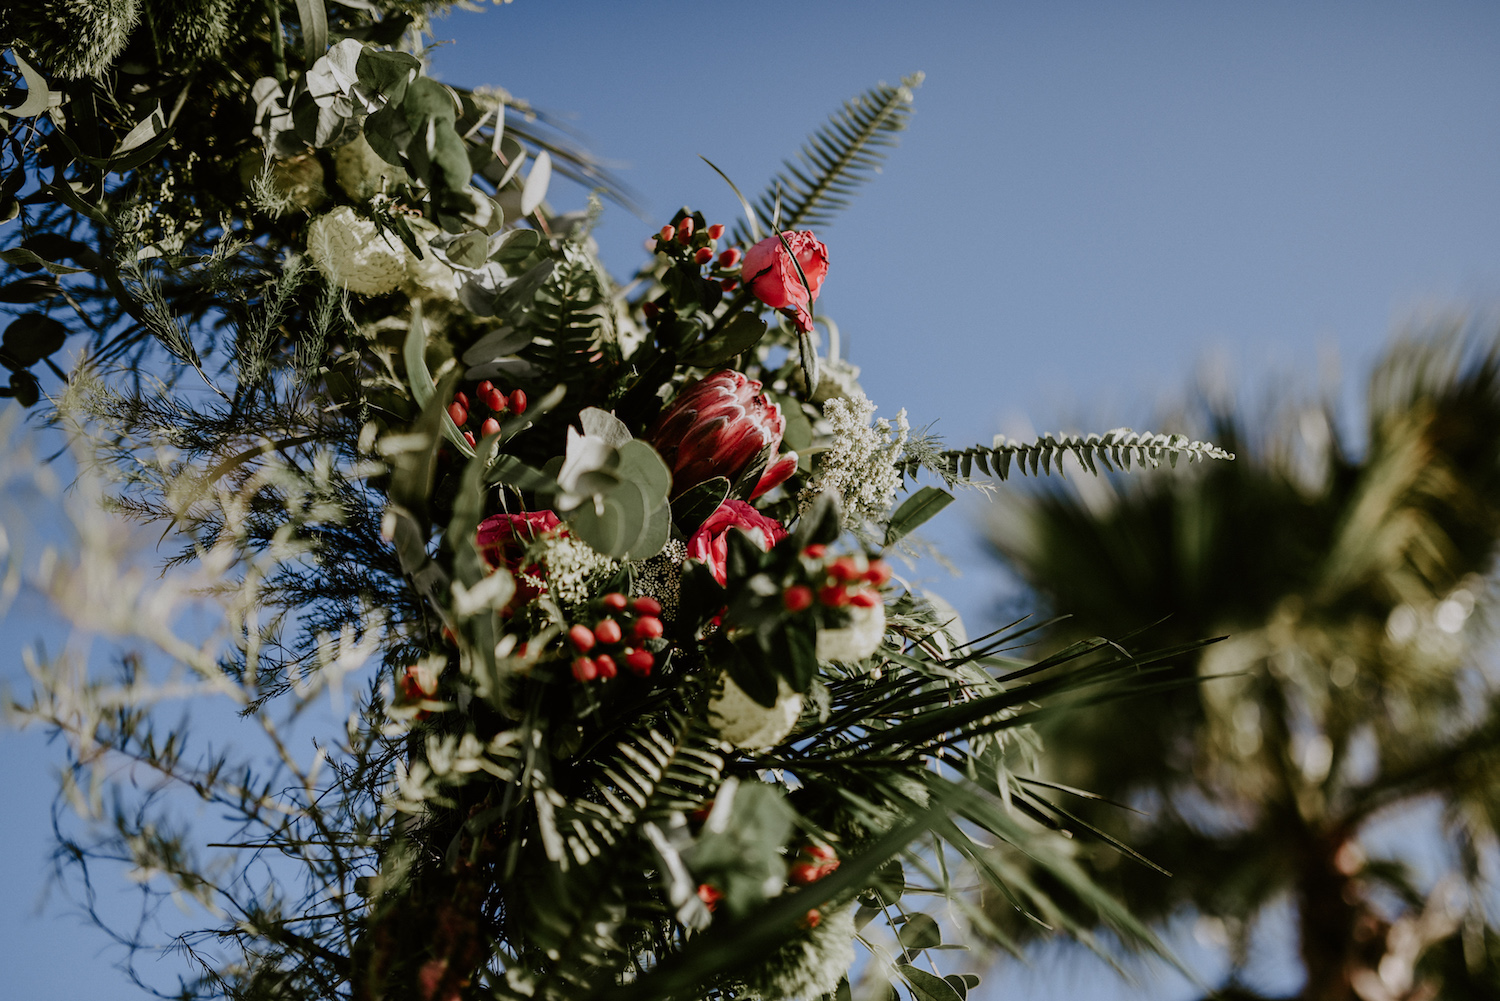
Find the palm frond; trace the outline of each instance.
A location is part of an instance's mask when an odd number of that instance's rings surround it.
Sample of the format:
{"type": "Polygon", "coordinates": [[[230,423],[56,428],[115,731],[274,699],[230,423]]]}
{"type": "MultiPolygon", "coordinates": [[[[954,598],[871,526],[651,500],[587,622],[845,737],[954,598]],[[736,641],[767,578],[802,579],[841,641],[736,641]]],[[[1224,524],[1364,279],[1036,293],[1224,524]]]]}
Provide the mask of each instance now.
{"type": "MultiPolygon", "coordinates": [[[[787,160],[756,205],[756,213],[763,229],[769,231],[828,226],[836,213],[846,207],[859,185],[878,173],[887,149],[896,146],[896,134],[906,129],[911,113],[914,90],[923,81],[922,73],[913,73],[894,86],[882,83],[847,101],[830,117],[829,122],[813,133],[792,160],[787,160]]],[[[747,224],[739,223],[733,232],[731,242],[744,242],[749,234],[747,224]]]]}

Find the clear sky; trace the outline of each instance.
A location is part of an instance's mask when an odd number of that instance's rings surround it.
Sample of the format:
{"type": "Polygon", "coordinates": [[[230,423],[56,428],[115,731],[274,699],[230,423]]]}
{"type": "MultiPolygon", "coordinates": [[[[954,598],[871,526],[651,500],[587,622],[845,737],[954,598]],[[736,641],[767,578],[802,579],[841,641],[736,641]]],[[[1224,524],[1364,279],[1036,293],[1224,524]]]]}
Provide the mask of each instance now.
{"type": "MultiPolygon", "coordinates": [[[[1359,3],[871,2],[768,0],[754,3],[517,0],[508,6],[441,22],[435,72],[454,84],[496,84],[561,115],[641,194],[648,221],[611,207],[596,235],[611,268],[625,275],[642,259],[641,241],[684,203],[731,223],[738,203],[698,156],[708,156],[751,194],[841,100],[876,82],[924,70],[912,126],[882,173],[826,233],[832,264],[819,306],[840,324],[866,390],[887,415],[902,407],[957,445],[988,440],[996,432],[1145,426],[1159,400],[1181,394],[1205,359],[1219,358],[1242,393],[1314,391],[1335,351],[1350,386],[1397,325],[1448,308],[1494,312],[1500,289],[1500,10],[1490,3],[1359,3]]],[[[47,750],[36,736],[0,737],[17,765],[0,777],[0,824],[13,872],[0,911],[0,966],[17,997],[132,997],[110,966],[104,939],[55,906],[36,912],[46,845],[47,750]]],[[[953,507],[930,533],[966,572],[960,580],[932,578],[974,625],[984,623],[999,583],[976,554],[975,511],[953,507]]],[[[1030,998],[1077,996],[1087,970],[1053,981],[1045,961],[1013,986],[1030,998]]],[[[0,627],[0,652],[8,656],[42,626],[15,614],[0,627]]],[[[1164,981],[1123,996],[1184,996],[1164,981]]],[[[581,206],[584,192],[557,187],[553,204],[581,206]]],[[[1286,979],[1273,957],[1266,977],[1286,979]]]]}

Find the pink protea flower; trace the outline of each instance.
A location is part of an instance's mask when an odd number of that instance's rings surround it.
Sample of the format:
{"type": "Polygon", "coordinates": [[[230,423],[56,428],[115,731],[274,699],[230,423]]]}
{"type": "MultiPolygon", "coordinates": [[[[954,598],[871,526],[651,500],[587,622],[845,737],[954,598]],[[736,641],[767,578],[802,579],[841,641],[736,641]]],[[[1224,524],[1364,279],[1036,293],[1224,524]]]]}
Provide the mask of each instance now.
{"type": "Polygon", "coordinates": [[[746,253],[742,269],[742,278],[752,294],[767,306],[794,311],[798,328],[809,332],[812,328],[812,318],[808,307],[817,297],[828,271],[829,261],[827,247],[809,231],[787,231],[778,236],[770,236],[751,247],[746,253]],[[799,277],[798,264],[803,272],[799,277]]]}
{"type": "Polygon", "coordinates": [[[742,501],[731,499],[721,504],[693,535],[687,545],[687,557],[707,563],[717,583],[724,586],[727,581],[727,563],[728,533],[732,528],[745,531],[758,541],[763,550],[768,551],[778,542],[788,536],[785,528],[778,522],[762,514],[750,505],[742,501]]]}
{"type": "Polygon", "coordinates": [[[777,455],[786,424],[778,406],[763,394],[761,383],[733,370],[720,370],[686,387],[659,417],[646,436],[673,472],[673,498],[698,484],[721,475],[732,482],[769,447],[770,459],[751,497],[756,497],[785,481],[796,470],[797,454],[777,455]]]}

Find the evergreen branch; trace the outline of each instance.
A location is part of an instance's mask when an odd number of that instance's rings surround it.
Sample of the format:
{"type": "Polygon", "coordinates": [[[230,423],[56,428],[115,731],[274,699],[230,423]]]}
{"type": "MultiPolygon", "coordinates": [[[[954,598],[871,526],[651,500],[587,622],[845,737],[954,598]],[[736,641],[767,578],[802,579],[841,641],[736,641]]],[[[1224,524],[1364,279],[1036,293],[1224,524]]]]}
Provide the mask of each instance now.
{"type": "MultiPolygon", "coordinates": [[[[835,213],[847,206],[858,186],[879,172],[885,149],[896,145],[895,134],[905,130],[910,119],[914,88],[920,86],[924,74],[914,72],[895,87],[883,83],[844,103],[823,126],[812,134],[793,160],[784,161],[784,169],[775,177],[755,208],[763,229],[772,232],[831,224],[835,213]]],[[[747,224],[736,224],[730,242],[745,242],[749,235],[747,224]]]]}
{"type": "Polygon", "coordinates": [[[1210,459],[1234,460],[1235,455],[1211,443],[1197,441],[1180,434],[1138,433],[1126,427],[1099,434],[1077,435],[1045,434],[1031,443],[1016,442],[997,434],[991,447],[973,446],[959,450],[943,450],[907,457],[899,466],[903,475],[914,477],[920,468],[926,468],[942,477],[949,485],[969,480],[976,465],[982,473],[1004,480],[1008,479],[1013,461],[1022,475],[1050,474],[1055,462],[1062,473],[1061,460],[1064,454],[1072,454],[1086,471],[1098,475],[1100,464],[1108,471],[1129,471],[1133,462],[1143,468],[1158,468],[1164,459],[1174,468],[1180,457],[1192,462],[1210,459]]]}

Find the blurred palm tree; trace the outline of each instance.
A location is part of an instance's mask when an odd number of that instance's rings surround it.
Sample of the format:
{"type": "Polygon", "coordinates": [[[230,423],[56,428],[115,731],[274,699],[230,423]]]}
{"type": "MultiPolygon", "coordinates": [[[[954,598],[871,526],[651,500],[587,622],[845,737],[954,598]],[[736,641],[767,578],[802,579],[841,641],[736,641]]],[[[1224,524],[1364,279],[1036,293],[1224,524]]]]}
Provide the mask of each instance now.
{"type": "Polygon", "coordinates": [[[1155,698],[1108,703],[1056,722],[1067,738],[1051,741],[1052,782],[1088,790],[1143,811],[1138,816],[1094,799],[1068,808],[1174,873],[1169,878],[1106,850],[1091,853],[1093,867],[1143,917],[1163,918],[1189,907],[1228,932],[1232,969],[1223,997],[1258,997],[1240,978],[1253,916],[1278,900],[1296,905],[1305,999],[1383,1001],[1441,998],[1500,998],[1500,939],[1484,905],[1481,870],[1493,858],[1500,815],[1500,680],[1487,662],[1480,629],[1500,540],[1500,341],[1455,328],[1395,342],[1369,380],[1366,447],[1357,455],[1329,405],[1298,408],[1260,426],[1222,406],[1203,403],[1204,436],[1239,454],[1239,460],[1117,481],[1091,480],[1006,499],[993,510],[989,533],[998,555],[1031,586],[1037,610],[1069,617],[1049,627],[1047,642],[1060,645],[1088,635],[1120,636],[1155,622],[1146,636],[1162,644],[1220,635],[1229,637],[1178,669],[1180,684],[1155,698]],[[1408,860],[1372,858],[1361,844],[1372,822],[1423,800],[1440,804],[1443,823],[1430,839],[1454,870],[1435,887],[1419,886],[1408,860]]]}

